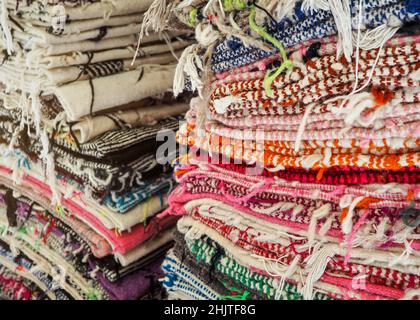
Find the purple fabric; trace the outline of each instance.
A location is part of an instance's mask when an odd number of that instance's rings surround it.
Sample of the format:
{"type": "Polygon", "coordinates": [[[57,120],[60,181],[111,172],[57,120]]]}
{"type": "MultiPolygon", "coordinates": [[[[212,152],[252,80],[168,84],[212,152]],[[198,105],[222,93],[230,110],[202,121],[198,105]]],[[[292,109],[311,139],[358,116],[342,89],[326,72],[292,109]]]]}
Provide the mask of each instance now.
{"type": "MultiPolygon", "coordinates": [[[[155,259],[149,264],[144,267],[129,274],[114,282],[109,281],[100,271],[95,275],[101,285],[109,295],[110,298],[114,300],[136,300],[148,294],[153,285],[157,283],[159,278],[163,278],[163,273],[161,269],[161,265],[165,256],[163,255],[155,259]]],[[[22,218],[26,218],[30,206],[22,201],[18,201],[17,215],[22,218]]],[[[89,258],[88,262],[91,270],[95,269],[96,265],[95,261],[89,258]]],[[[54,227],[52,231],[58,236],[62,236],[64,234],[58,229],[54,227]]],[[[4,203],[4,195],[0,193],[0,203],[4,203]]],[[[72,243],[73,248],[78,248],[81,244],[72,243]]],[[[40,223],[45,224],[45,221],[38,219],[40,223]]]]}
{"type": "Polygon", "coordinates": [[[97,272],[97,279],[105,290],[107,291],[111,299],[116,300],[136,300],[147,294],[154,283],[156,283],[159,278],[163,277],[163,273],[161,269],[161,266],[164,256],[158,258],[142,269],[135,271],[114,282],[110,282],[101,272],[97,272]]]}

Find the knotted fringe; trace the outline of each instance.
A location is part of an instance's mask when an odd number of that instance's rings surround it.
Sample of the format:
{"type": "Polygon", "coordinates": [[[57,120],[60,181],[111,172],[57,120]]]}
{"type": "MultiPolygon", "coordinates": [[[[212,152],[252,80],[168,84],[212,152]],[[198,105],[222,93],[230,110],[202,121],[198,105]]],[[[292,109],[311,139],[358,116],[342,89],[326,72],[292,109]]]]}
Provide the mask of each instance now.
{"type": "Polygon", "coordinates": [[[201,74],[204,70],[202,61],[199,56],[200,46],[199,44],[193,44],[185,49],[180,58],[175,72],[173,87],[174,96],[178,96],[181,92],[182,93],[185,87],[186,78],[185,75],[189,77],[193,91],[197,90],[201,98],[202,94],[203,83],[201,79],[201,74]]]}
{"type": "Polygon", "coordinates": [[[166,0],[155,0],[151,5],[144,15],[139,38],[139,43],[144,36],[149,34],[149,29],[150,29],[157,33],[166,30],[167,27],[168,17],[170,14],[173,7],[173,2],[169,0],[169,4],[166,0]]]}
{"type": "Polygon", "coordinates": [[[275,294],[275,300],[280,300],[286,283],[286,279],[290,278],[298,269],[299,268],[299,264],[301,260],[301,255],[296,255],[284,274],[281,276],[278,287],[277,288],[275,294]]]}
{"type": "MultiPolygon", "coordinates": [[[[313,11],[322,10],[327,11],[329,10],[332,14],[337,27],[338,36],[337,51],[337,56],[340,56],[342,52],[346,58],[350,63],[353,50],[352,34],[351,13],[350,4],[349,0],[335,1],[337,0],[305,0],[302,4],[302,11],[313,11]]],[[[362,5],[359,8],[360,12],[362,9],[362,5]]],[[[363,0],[360,0],[360,5],[363,0]]]]}
{"type": "Polygon", "coordinates": [[[322,249],[314,250],[315,252],[305,260],[308,268],[310,268],[304,287],[302,289],[303,298],[306,300],[312,300],[313,294],[314,284],[321,278],[325,271],[329,261],[331,259],[335,256],[336,253],[333,246],[326,245],[322,249]]]}
{"type": "MultiPolygon", "coordinates": [[[[162,32],[169,29],[169,17],[175,5],[173,1],[161,0],[154,0],[149,9],[145,12],[138,39],[135,54],[131,64],[133,65],[136,58],[139,52],[141,43],[143,37],[149,35],[150,30],[156,33],[162,34],[162,32]]],[[[167,41],[167,39],[164,40],[167,41]]]]}
{"type": "Polygon", "coordinates": [[[50,143],[46,129],[44,128],[40,134],[40,140],[42,145],[41,158],[45,165],[45,171],[46,179],[51,189],[52,193],[52,199],[51,203],[56,204],[60,202],[59,192],[57,188],[57,183],[55,167],[54,155],[50,147],[50,143]]]}
{"type": "Polygon", "coordinates": [[[31,101],[30,107],[30,111],[32,115],[33,121],[35,125],[36,133],[38,135],[40,134],[41,118],[41,107],[42,107],[39,96],[40,90],[39,83],[38,83],[33,82],[31,86],[31,91],[29,96],[29,100],[31,101]]]}
{"type": "Polygon", "coordinates": [[[318,220],[319,220],[325,217],[330,214],[332,208],[330,203],[327,203],[312,212],[312,215],[308,229],[308,244],[311,248],[315,237],[317,224],[318,220]]]}
{"type": "Polygon", "coordinates": [[[357,38],[357,32],[352,32],[352,38],[353,44],[361,49],[366,50],[370,50],[378,48],[383,47],[387,41],[394,37],[394,36],[399,29],[399,27],[391,27],[385,24],[372,29],[365,31],[361,36],[358,43],[357,38]]]}

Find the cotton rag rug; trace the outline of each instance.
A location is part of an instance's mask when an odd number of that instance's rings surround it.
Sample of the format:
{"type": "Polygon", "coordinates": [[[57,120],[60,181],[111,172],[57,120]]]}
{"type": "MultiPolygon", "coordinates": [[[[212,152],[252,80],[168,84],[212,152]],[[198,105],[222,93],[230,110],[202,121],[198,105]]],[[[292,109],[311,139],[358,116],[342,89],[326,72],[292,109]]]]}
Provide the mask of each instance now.
{"type": "MultiPolygon", "coordinates": [[[[197,42],[184,49],[175,72],[174,95],[188,91],[197,93],[177,134],[177,141],[188,150],[176,159],[174,176],[178,184],[168,198],[169,206],[160,217],[179,217],[174,245],[161,266],[165,275],[161,281],[171,299],[203,299],[238,300],[255,299],[306,300],[383,300],[418,299],[420,294],[420,246],[419,225],[420,195],[419,64],[420,32],[419,28],[420,8],[417,1],[382,0],[298,1],[193,1],[173,0],[166,6],[175,19],[194,30],[197,42]]],[[[156,11],[150,10],[143,25],[144,30],[175,31],[156,11]]],[[[167,1],[155,0],[154,8],[167,1]]]]}
{"type": "Polygon", "coordinates": [[[153,1],[41,0],[30,1],[3,0],[0,6],[0,298],[30,300],[91,300],[106,299],[121,300],[160,299],[166,295],[159,281],[164,276],[161,267],[166,253],[173,244],[175,225],[178,217],[157,215],[168,207],[168,195],[175,186],[170,163],[174,155],[170,154],[163,160],[157,152],[164,142],[160,137],[174,136],[188,108],[190,94],[186,92],[173,98],[173,81],[177,62],[185,48],[194,43],[193,31],[180,23],[176,30],[149,33],[140,39],[142,24],[153,1]]]}

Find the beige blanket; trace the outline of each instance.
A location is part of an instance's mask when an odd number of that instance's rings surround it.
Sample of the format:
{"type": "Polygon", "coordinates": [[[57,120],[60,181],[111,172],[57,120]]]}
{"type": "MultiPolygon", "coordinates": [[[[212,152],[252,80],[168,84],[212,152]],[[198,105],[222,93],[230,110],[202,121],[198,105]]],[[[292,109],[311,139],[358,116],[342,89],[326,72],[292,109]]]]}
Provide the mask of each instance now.
{"type": "Polygon", "coordinates": [[[36,28],[44,30],[51,34],[62,35],[66,35],[77,34],[82,33],[86,31],[98,29],[104,27],[114,27],[128,25],[134,23],[140,23],[143,19],[143,13],[136,13],[123,16],[113,16],[108,19],[100,18],[85,20],[72,21],[69,23],[65,24],[61,30],[57,31],[52,30],[44,25],[39,23],[36,21],[29,21],[22,19],[18,18],[14,19],[26,30],[29,28],[36,28]]]}
{"type": "Polygon", "coordinates": [[[90,81],[79,81],[56,88],[54,92],[66,113],[68,121],[75,121],[89,114],[122,105],[166,92],[171,89],[176,65],[169,65],[167,66],[153,66],[141,68],[142,70],[129,71],[105,77],[94,79],[90,81]]]}
{"type": "MultiPolygon", "coordinates": [[[[73,81],[80,80],[86,80],[93,77],[87,73],[83,72],[83,66],[72,66],[70,67],[57,68],[45,71],[45,74],[49,81],[54,84],[59,85],[65,84],[73,81]]],[[[122,69],[126,71],[137,69],[138,67],[148,65],[164,65],[177,62],[174,56],[172,53],[166,53],[158,55],[136,59],[132,65],[132,59],[127,59],[122,61],[122,69]]],[[[178,51],[175,54],[179,57],[182,52],[178,51]]]]}
{"type": "Polygon", "coordinates": [[[37,11],[40,2],[47,3],[44,1],[38,1],[2,0],[7,1],[7,5],[9,12],[14,13],[17,7],[19,12],[24,18],[28,18],[35,21],[41,21],[46,25],[52,25],[57,19],[61,19],[63,17],[67,17],[67,21],[88,20],[98,18],[108,19],[112,16],[119,16],[137,13],[142,13],[146,11],[154,0],[106,0],[82,6],[76,6],[72,7],[59,4],[46,6],[46,13],[37,11]]]}
{"type": "MultiPolygon", "coordinates": [[[[144,107],[132,110],[121,111],[111,114],[111,116],[116,118],[129,125],[134,126],[143,126],[154,125],[158,121],[167,117],[178,115],[188,110],[189,106],[185,103],[177,103],[170,105],[157,105],[146,107],[144,107]]],[[[78,123],[73,126],[73,132],[80,143],[84,143],[108,131],[118,129],[117,125],[110,117],[102,115],[93,117],[91,116],[84,117],[78,123]]]]}

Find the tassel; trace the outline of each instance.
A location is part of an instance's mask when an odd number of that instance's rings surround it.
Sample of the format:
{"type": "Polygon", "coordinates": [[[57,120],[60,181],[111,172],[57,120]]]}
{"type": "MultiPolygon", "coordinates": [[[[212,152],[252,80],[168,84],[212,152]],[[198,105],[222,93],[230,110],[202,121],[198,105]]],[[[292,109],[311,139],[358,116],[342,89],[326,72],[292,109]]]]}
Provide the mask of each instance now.
{"type": "Polygon", "coordinates": [[[39,97],[40,91],[39,83],[33,82],[31,85],[31,89],[29,98],[31,102],[30,106],[33,117],[32,116],[35,125],[36,133],[38,136],[40,131],[41,117],[41,105],[39,97]]]}
{"type": "Polygon", "coordinates": [[[167,3],[167,0],[154,0],[144,15],[139,38],[139,43],[144,36],[149,34],[149,29],[152,29],[154,32],[159,33],[166,29],[168,21],[168,17],[170,13],[173,6],[173,2],[167,3]]]}
{"type": "MultiPolygon", "coordinates": [[[[351,13],[349,0],[335,1],[337,0],[329,0],[329,8],[334,18],[336,25],[338,34],[337,53],[337,57],[339,57],[342,51],[346,59],[350,63],[353,50],[352,36],[351,13]]],[[[362,10],[363,5],[361,0],[359,10],[362,10]]]]}
{"type": "Polygon", "coordinates": [[[340,220],[342,226],[342,230],[344,234],[348,234],[352,231],[353,227],[353,221],[352,221],[354,210],[357,208],[361,208],[365,209],[369,208],[369,205],[380,201],[379,199],[371,197],[360,196],[355,198],[349,203],[351,196],[347,195],[340,199],[340,206],[343,210],[340,220]]]}
{"type": "Polygon", "coordinates": [[[316,104],[311,104],[307,106],[306,107],[305,112],[303,117],[299,125],[299,127],[297,133],[294,147],[294,151],[297,152],[299,151],[300,146],[302,138],[305,128],[307,120],[312,111],[312,110],[315,105],[316,104]]]}
{"type": "Polygon", "coordinates": [[[198,71],[205,71],[201,60],[198,54],[200,47],[198,44],[193,44],[185,49],[180,58],[176,69],[174,78],[173,87],[174,95],[175,97],[182,93],[185,87],[185,80],[186,82],[185,74],[188,76],[191,82],[192,88],[193,91],[197,90],[201,98],[202,97],[203,81],[202,83],[200,72],[198,71]]]}
{"type": "MultiPolygon", "coordinates": [[[[373,29],[365,31],[358,43],[359,48],[365,50],[370,50],[378,48],[383,47],[387,41],[391,39],[398,31],[399,27],[391,27],[386,24],[384,24],[373,29]]],[[[353,35],[353,43],[357,43],[357,37],[353,35]]]]}
{"type": "Polygon", "coordinates": [[[304,300],[312,300],[314,284],[321,278],[325,271],[330,259],[334,257],[336,253],[333,247],[328,245],[323,248],[317,251],[307,258],[305,261],[308,267],[312,267],[311,268],[308,273],[304,287],[302,288],[303,296],[304,300]]]}
{"type": "Polygon", "coordinates": [[[323,218],[327,216],[331,211],[331,204],[327,203],[313,211],[312,215],[308,229],[308,244],[311,249],[312,245],[312,244],[314,240],[316,232],[316,228],[318,220],[323,218]]]}
{"type": "Polygon", "coordinates": [[[357,204],[365,198],[364,196],[359,196],[352,200],[352,202],[347,206],[346,207],[342,207],[343,211],[342,215],[341,216],[341,224],[342,230],[344,234],[349,234],[351,231],[353,224],[353,220],[352,222],[354,210],[355,209],[357,204]]]}
{"type": "Polygon", "coordinates": [[[45,128],[40,135],[40,139],[42,146],[41,157],[46,167],[46,178],[52,192],[52,197],[51,202],[53,205],[59,202],[60,198],[59,193],[57,187],[55,168],[54,156],[52,152],[50,152],[50,144],[46,130],[45,128]]]}
{"type": "Polygon", "coordinates": [[[359,229],[364,223],[369,213],[369,210],[365,209],[362,214],[362,215],[352,230],[347,239],[347,245],[346,252],[344,260],[344,265],[347,265],[350,258],[351,250],[354,239],[359,229]]]}
{"type": "Polygon", "coordinates": [[[174,7],[174,4],[171,0],[168,4],[166,0],[154,0],[144,15],[142,24],[137,43],[136,49],[131,65],[133,65],[138,55],[143,37],[149,35],[149,29],[151,29],[156,33],[161,33],[168,28],[169,15],[174,7]]]}

